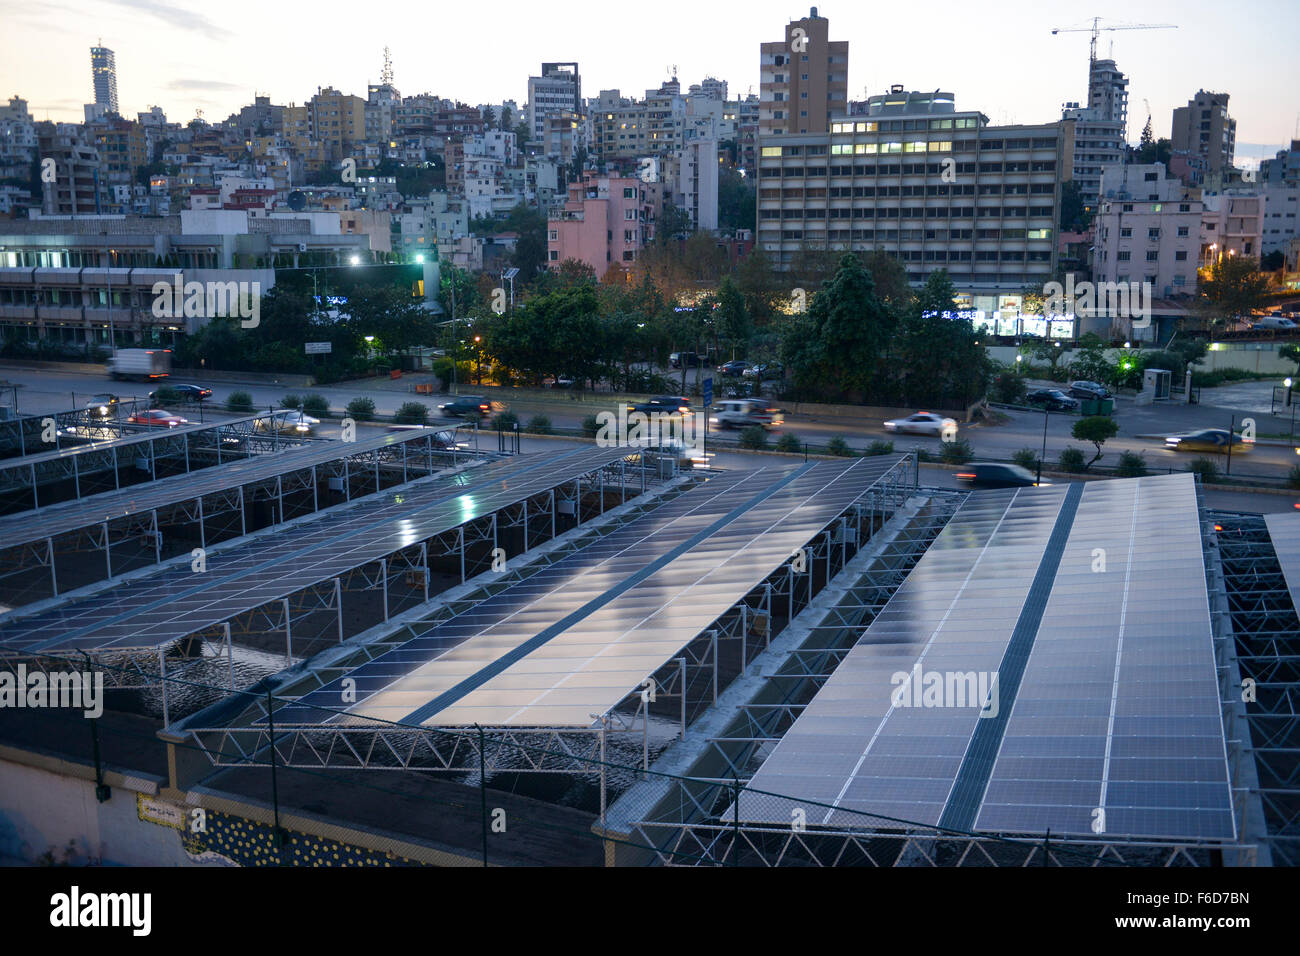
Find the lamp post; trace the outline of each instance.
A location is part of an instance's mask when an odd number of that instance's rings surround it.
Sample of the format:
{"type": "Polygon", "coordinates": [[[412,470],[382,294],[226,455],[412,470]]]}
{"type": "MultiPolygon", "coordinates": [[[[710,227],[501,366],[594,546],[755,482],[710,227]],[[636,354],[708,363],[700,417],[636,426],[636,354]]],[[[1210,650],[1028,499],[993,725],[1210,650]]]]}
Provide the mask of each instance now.
{"type": "Polygon", "coordinates": [[[474,339],[476,347],[476,385],[481,386],[481,336],[475,334],[474,339]]]}
{"type": "Polygon", "coordinates": [[[1290,435],[1291,439],[1294,440],[1295,408],[1292,400],[1292,395],[1293,379],[1288,376],[1284,381],[1287,391],[1287,396],[1286,401],[1291,410],[1290,435]]]}
{"type": "Polygon", "coordinates": [[[1041,484],[1041,477],[1043,464],[1046,454],[1048,423],[1050,415],[1050,407],[1044,403],[1044,425],[1042,451],[1038,463],[1036,479],[1036,484],[1041,484]]]}

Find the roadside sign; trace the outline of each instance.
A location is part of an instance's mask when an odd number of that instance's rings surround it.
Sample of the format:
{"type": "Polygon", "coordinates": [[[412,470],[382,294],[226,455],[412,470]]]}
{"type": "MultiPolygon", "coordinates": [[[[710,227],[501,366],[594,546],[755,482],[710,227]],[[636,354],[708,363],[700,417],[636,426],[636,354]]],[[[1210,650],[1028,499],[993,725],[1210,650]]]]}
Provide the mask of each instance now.
{"type": "Polygon", "coordinates": [[[327,354],[332,353],[332,342],[307,342],[305,345],[305,354],[327,354]]]}
{"type": "Polygon", "coordinates": [[[702,392],[703,406],[707,408],[711,406],[713,398],[713,379],[710,377],[703,380],[702,392]]]}

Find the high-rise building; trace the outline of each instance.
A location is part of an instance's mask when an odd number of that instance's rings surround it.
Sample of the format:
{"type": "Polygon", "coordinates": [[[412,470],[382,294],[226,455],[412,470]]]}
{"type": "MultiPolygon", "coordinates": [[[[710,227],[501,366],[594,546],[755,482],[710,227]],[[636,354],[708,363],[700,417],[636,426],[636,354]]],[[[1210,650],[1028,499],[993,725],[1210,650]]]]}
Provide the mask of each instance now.
{"type": "Polygon", "coordinates": [[[819,16],[814,6],[809,16],[787,24],[784,41],[760,44],[761,87],[760,102],[760,136],[813,134],[827,132],[831,116],[845,114],[848,108],[847,85],[849,45],[847,41],[830,42],[829,37],[829,20],[819,16]]]}
{"type": "Polygon", "coordinates": [[[1063,118],[1075,122],[1073,179],[1078,186],[1085,208],[1094,209],[1101,193],[1102,174],[1106,168],[1123,162],[1127,131],[1127,77],[1119,71],[1114,60],[1094,60],[1090,65],[1087,104],[1067,103],[1063,109],[1063,118]]]}
{"type": "Polygon", "coordinates": [[[95,103],[114,113],[119,110],[114,51],[102,46],[93,46],[91,50],[92,79],[95,103]]]}
{"type": "Polygon", "coordinates": [[[547,116],[552,113],[566,111],[579,114],[583,114],[579,68],[576,62],[542,63],[542,72],[540,76],[529,77],[527,110],[529,131],[533,139],[540,142],[544,138],[547,116]]]}
{"type": "Polygon", "coordinates": [[[802,249],[886,250],[906,266],[909,281],[920,284],[930,272],[946,267],[963,300],[988,313],[1020,308],[1023,289],[1049,280],[1057,264],[1057,227],[1063,182],[1070,180],[1073,164],[1073,124],[1067,121],[1031,126],[992,126],[979,111],[957,111],[951,92],[906,92],[898,86],[853,108],[853,114],[833,118],[827,133],[762,137],[759,160],[757,241],[780,268],[787,268],[802,249]]]}
{"type": "Polygon", "coordinates": [[[1122,132],[1127,135],[1128,78],[1117,68],[1115,60],[1110,59],[1093,61],[1090,65],[1089,82],[1088,107],[1096,111],[1097,119],[1102,122],[1119,123],[1123,128],[1122,132]]]}
{"type": "Polygon", "coordinates": [[[1300,186],[1300,139],[1292,139],[1289,148],[1278,151],[1274,159],[1264,159],[1260,164],[1259,179],[1266,184],[1273,185],[1300,186]]]}
{"type": "Polygon", "coordinates": [[[1204,159],[1207,172],[1220,172],[1234,165],[1236,121],[1227,114],[1229,94],[1200,90],[1187,106],[1173,109],[1172,151],[1184,152],[1204,159]]]}

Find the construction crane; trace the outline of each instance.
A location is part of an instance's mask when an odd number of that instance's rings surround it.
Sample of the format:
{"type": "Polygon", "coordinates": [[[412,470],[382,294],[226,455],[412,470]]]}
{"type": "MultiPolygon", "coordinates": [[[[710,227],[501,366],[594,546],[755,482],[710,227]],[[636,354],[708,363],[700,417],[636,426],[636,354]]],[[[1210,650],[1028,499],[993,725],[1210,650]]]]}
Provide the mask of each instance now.
{"type": "Polygon", "coordinates": [[[1177,29],[1177,24],[1139,24],[1108,26],[1104,27],[1100,26],[1101,17],[1093,17],[1091,27],[1063,28],[1055,28],[1051,30],[1052,35],[1070,32],[1091,32],[1090,53],[1090,66],[1096,62],[1096,44],[1100,32],[1128,30],[1177,29]]]}

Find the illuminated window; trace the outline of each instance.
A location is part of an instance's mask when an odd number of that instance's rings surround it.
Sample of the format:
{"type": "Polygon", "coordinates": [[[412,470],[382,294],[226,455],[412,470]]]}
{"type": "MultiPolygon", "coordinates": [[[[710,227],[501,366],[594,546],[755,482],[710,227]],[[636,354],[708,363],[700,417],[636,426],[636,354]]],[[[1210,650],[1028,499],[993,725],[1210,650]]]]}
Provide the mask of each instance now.
{"type": "Polygon", "coordinates": [[[760,154],[764,157],[778,157],[781,155],[782,151],[781,147],[777,146],[778,147],[763,147],[760,154]]]}
{"type": "Polygon", "coordinates": [[[864,144],[856,144],[854,150],[856,154],[873,154],[878,152],[878,144],[874,143],[868,143],[864,144]]]}
{"type": "Polygon", "coordinates": [[[898,142],[880,143],[879,153],[901,153],[902,151],[903,144],[898,142]]]}
{"type": "Polygon", "coordinates": [[[878,123],[873,121],[871,122],[860,122],[856,123],[856,132],[878,132],[878,123]]]}

